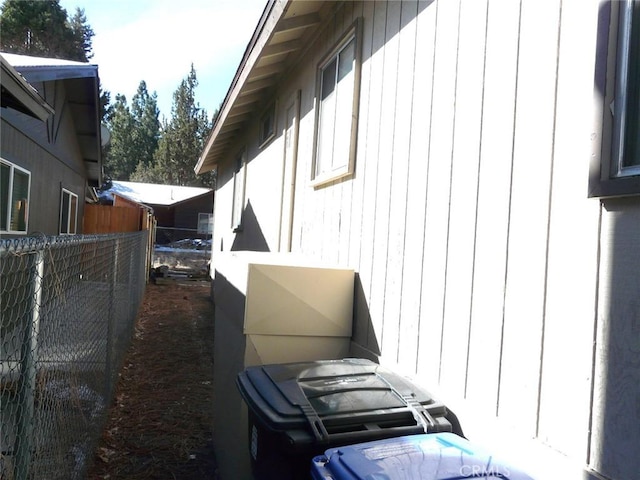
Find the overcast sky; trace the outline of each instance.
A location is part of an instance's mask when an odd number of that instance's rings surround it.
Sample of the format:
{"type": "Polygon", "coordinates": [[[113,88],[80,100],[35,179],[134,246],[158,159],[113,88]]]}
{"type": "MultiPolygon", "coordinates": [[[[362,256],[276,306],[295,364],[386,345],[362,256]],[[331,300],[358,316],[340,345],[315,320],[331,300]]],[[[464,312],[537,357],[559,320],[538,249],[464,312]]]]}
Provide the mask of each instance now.
{"type": "Polygon", "coordinates": [[[103,89],[110,91],[112,103],[117,93],[125,94],[129,105],[141,80],[146,81],[148,92],[157,92],[160,117],[170,118],[173,93],[188,74],[193,62],[199,84],[196,93],[196,100],[211,116],[223,100],[247,45],[262,13],[267,0],[60,0],[60,4],[71,18],[78,7],[84,9],[87,21],[94,31],[92,63],[97,63],[103,89]]]}

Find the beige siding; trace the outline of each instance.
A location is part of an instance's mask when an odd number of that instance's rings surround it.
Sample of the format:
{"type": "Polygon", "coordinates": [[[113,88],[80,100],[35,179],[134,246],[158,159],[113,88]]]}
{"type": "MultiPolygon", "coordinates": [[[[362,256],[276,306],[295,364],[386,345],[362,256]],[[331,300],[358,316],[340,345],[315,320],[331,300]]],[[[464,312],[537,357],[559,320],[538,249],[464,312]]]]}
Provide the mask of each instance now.
{"type": "MultiPolygon", "coordinates": [[[[619,363],[627,367],[637,342],[637,305],[627,300],[639,283],[638,273],[618,267],[610,249],[638,250],[638,227],[622,213],[614,223],[598,200],[586,198],[593,131],[592,93],[596,53],[596,26],[601,8],[599,0],[426,0],[417,2],[350,2],[338,5],[298,65],[280,85],[275,97],[285,100],[300,89],[300,122],[292,249],[318,259],[355,268],[357,274],[353,353],[376,356],[436,391],[460,411],[464,426],[472,438],[511,435],[504,445],[536,445],[531,455],[521,455],[530,468],[552,468],[540,458],[564,458],[574,471],[591,466],[622,480],[631,471],[604,440],[640,437],[624,424],[622,407],[615,412],[621,431],[606,426],[611,395],[599,374],[612,374],[601,364],[608,355],[620,355],[619,363]],[[362,18],[362,58],[355,175],[318,187],[311,186],[317,66],[357,18],[362,18]],[[635,286],[621,292],[612,286],[599,260],[602,253],[606,266],[635,286]],[[608,331],[613,315],[621,315],[628,335],[608,331]],[[613,237],[619,231],[637,238],[628,242],[613,237]],[[600,242],[601,222],[613,235],[600,242]],[[626,301],[627,312],[616,310],[615,301],[626,301]]],[[[270,250],[277,248],[283,146],[279,137],[262,153],[252,147],[254,129],[246,130],[250,154],[246,193],[270,250]]],[[[216,237],[224,237],[226,251],[235,239],[228,228],[231,197],[229,175],[223,163],[216,200],[216,237]]],[[[638,430],[637,390],[629,390],[621,373],[610,380],[623,397],[638,430]]],[[[638,211],[638,199],[630,199],[619,208],[638,211]]],[[[285,118],[284,109],[278,111],[279,132],[285,118]]]]}

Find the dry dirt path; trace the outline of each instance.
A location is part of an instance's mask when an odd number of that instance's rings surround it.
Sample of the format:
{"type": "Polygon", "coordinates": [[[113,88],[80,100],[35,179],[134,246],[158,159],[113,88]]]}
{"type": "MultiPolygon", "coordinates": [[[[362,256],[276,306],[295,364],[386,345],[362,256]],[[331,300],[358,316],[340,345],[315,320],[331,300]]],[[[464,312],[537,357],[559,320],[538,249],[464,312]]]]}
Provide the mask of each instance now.
{"type": "Polygon", "coordinates": [[[213,368],[213,305],[209,299],[209,282],[166,279],[160,284],[147,286],[131,346],[125,358],[112,405],[109,411],[104,433],[96,451],[96,457],[87,477],[89,480],[108,479],[184,479],[217,479],[212,440],[213,368]]]}

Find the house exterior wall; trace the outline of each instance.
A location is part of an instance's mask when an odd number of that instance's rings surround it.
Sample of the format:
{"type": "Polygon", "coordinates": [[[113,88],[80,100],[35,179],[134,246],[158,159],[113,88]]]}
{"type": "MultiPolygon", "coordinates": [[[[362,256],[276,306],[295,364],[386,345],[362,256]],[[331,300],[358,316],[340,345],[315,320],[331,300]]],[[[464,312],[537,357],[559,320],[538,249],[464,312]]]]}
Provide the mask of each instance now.
{"type": "Polygon", "coordinates": [[[2,109],[1,129],[2,157],[11,162],[31,172],[30,202],[27,233],[41,232],[50,235],[59,234],[59,222],[63,188],[78,196],[78,219],[77,232],[82,232],[82,227],[86,182],[85,168],[75,134],[75,128],[68,110],[63,107],[65,100],[63,82],[53,82],[45,87],[50,90],[51,104],[57,112],[46,121],[42,122],[19,112],[6,108],[2,109]]]}
{"type": "Polygon", "coordinates": [[[209,194],[181,202],[174,207],[174,225],[176,228],[197,229],[198,225],[198,213],[213,213],[213,191],[209,194]]]}
{"type": "Polygon", "coordinates": [[[601,132],[601,105],[594,105],[594,73],[597,57],[607,52],[598,46],[598,24],[608,5],[597,1],[436,0],[415,2],[349,2],[339,5],[297,67],[289,71],[274,95],[278,101],[276,138],[263,150],[257,148],[257,125],[250,126],[236,151],[247,148],[245,211],[242,231],[232,231],[233,157],[218,165],[213,262],[217,251],[244,249],[278,251],[282,200],[284,103],[300,90],[300,120],[291,250],[358,271],[352,354],[375,357],[415,378],[440,396],[459,415],[468,436],[507,450],[540,478],[589,478],[583,470],[620,480],[634,478],[640,470],[637,447],[640,443],[640,365],[638,361],[640,326],[640,197],[599,200],[587,196],[589,165],[601,132]],[[317,64],[358,17],[362,19],[362,58],[356,162],[354,175],[317,188],[311,187],[317,64]]]}

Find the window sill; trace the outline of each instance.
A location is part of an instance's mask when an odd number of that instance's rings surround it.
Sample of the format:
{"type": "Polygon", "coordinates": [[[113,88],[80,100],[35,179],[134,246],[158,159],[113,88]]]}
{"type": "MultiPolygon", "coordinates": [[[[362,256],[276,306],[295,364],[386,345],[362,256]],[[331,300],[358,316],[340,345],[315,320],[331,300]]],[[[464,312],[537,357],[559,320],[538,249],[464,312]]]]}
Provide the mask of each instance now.
{"type": "Polygon", "coordinates": [[[634,196],[640,196],[640,176],[631,176],[597,181],[594,184],[590,186],[589,195],[590,198],[597,197],[611,197],[634,196]]]}
{"type": "Polygon", "coordinates": [[[333,182],[347,177],[352,176],[353,172],[350,170],[345,168],[317,176],[311,181],[311,187],[317,188],[325,186],[333,182]]]}

